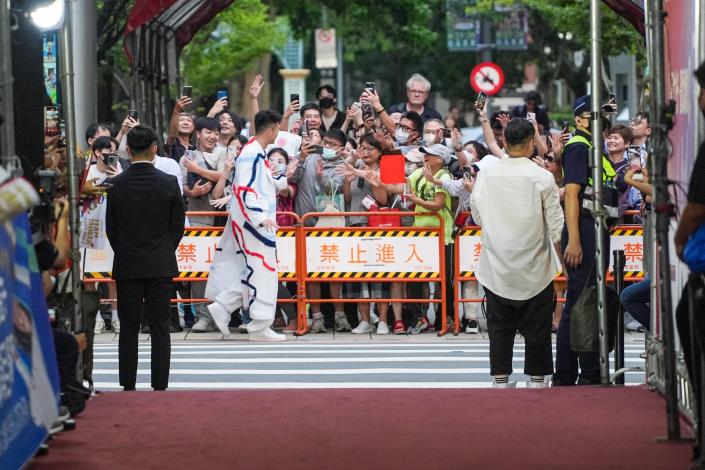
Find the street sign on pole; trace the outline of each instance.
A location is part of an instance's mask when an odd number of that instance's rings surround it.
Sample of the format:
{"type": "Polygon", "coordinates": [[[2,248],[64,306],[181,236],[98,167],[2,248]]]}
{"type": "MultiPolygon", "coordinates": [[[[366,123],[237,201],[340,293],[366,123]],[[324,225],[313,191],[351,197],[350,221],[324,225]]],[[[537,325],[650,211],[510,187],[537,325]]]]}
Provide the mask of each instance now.
{"type": "Polygon", "coordinates": [[[332,69],[337,68],[338,64],[336,38],[336,34],[335,29],[315,29],[315,61],[317,69],[332,69]]]}
{"type": "Polygon", "coordinates": [[[475,66],[470,74],[469,80],[472,87],[478,93],[483,92],[488,95],[496,95],[503,87],[505,78],[502,69],[496,64],[492,62],[484,62],[475,66]]]}

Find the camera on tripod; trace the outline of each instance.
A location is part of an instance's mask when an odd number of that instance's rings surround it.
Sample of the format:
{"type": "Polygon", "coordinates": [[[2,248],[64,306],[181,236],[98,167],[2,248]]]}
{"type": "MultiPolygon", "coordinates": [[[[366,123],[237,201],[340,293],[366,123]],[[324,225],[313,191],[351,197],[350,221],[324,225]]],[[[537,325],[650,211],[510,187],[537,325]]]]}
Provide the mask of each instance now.
{"type": "Polygon", "coordinates": [[[57,180],[58,172],[51,170],[38,170],[35,174],[35,185],[40,198],[39,204],[32,209],[31,218],[33,223],[43,225],[51,225],[55,220],[55,215],[53,202],[57,191],[57,180]]]}

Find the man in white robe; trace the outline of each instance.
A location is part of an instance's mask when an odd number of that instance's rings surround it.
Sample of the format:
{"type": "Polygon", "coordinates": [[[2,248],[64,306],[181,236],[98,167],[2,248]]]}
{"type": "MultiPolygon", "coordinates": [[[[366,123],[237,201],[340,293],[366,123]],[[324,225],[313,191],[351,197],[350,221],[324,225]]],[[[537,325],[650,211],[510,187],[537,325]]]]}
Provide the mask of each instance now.
{"type": "Polygon", "coordinates": [[[215,323],[226,337],[230,334],[228,326],[231,313],[244,306],[248,308],[252,320],[246,327],[252,341],[284,341],[286,336],[274,332],[270,327],[274,320],[277,298],[276,243],[276,198],[277,190],[264,149],[275,141],[281,118],[275,111],[260,111],[255,117],[255,135],[243,148],[235,163],[235,174],[233,186],[233,199],[230,206],[230,213],[210,270],[206,291],[206,297],[215,301],[207,307],[215,323]]]}

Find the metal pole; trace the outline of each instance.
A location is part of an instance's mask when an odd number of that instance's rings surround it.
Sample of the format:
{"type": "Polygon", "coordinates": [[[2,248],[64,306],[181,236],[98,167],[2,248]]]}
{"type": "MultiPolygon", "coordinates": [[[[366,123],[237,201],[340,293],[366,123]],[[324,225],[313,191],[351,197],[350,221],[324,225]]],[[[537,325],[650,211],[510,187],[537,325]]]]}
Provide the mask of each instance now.
{"type": "Polygon", "coordinates": [[[13,84],[14,80],[12,71],[11,38],[11,22],[10,5],[8,0],[0,0],[0,116],[3,121],[0,125],[0,156],[14,156],[15,154],[13,92],[13,84]]]}
{"type": "Polygon", "coordinates": [[[669,247],[670,246],[669,233],[671,207],[668,190],[667,165],[669,154],[669,145],[667,139],[668,125],[663,119],[666,101],[665,97],[664,30],[663,0],[649,0],[651,4],[652,50],[653,61],[651,65],[652,81],[651,91],[652,95],[652,133],[650,139],[652,154],[652,180],[654,187],[654,198],[653,205],[656,221],[657,252],[659,268],[657,272],[658,276],[662,338],[664,349],[665,393],[667,416],[667,436],[669,440],[680,438],[680,432],[676,372],[675,338],[671,292],[671,281],[669,247]]]}
{"type": "MultiPolygon", "coordinates": [[[[624,367],[624,309],[620,301],[618,312],[615,344],[615,372],[624,367]]],[[[613,266],[615,285],[617,291],[620,296],[624,288],[624,280],[625,254],[624,250],[613,250],[614,259],[613,266]]],[[[614,384],[624,385],[626,383],[623,374],[616,377],[614,384]]]]}
{"type": "MultiPolygon", "coordinates": [[[[71,285],[74,302],[73,330],[80,331],[84,328],[81,307],[81,295],[82,291],[80,266],[81,258],[79,243],[80,233],[79,204],[79,175],[81,167],[76,154],[77,145],[74,100],[74,77],[71,41],[72,37],[72,10],[70,6],[71,0],[67,0],[66,4],[64,24],[60,31],[59,38],[60,66],[60,76],[62,88],[62,107],[66,124],[66,152],[70,209],[69,220],[71,235],[71,285]]],[[[77,377],[82,380],[82,361],[78,360],[77,377]]]]}
{"type": "Polygon", "coordinates": [[[590,0],[591,51],[591,112],[593,149],[593,172],[592,176],[594,197],[593,206],[593,215],[595,223],[595,252],[597,295],[597,310],[599,322],[600,356],[600,379],[602,385],[608,385],[610,381],[609,370],[609,347],[608,328],[606,310],[606,291],[605,278],[606,268],[603,255],[610,247],[605,245],[604,235],[605,229],[605,215],[602,200],[602,127],[600,110],[601,106],[601,29],[600,0],[590,0]]]}

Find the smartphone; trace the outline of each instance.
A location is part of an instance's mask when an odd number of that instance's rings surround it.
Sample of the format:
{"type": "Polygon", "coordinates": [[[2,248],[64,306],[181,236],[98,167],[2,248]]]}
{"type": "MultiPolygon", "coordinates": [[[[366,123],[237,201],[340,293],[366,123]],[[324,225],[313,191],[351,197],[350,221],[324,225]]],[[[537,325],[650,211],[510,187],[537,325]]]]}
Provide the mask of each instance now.
{"type": "Polygon", "coordinates": [[[216,99],[219,100],[224,99],[222,98],[227,98],[228,96],[227,90],[220,90],[217,92],[217,96],[216,99]]]}
{"type": "Polygon", "coordinates": [[[369,81],[365,83],[365,89],[372,90],[370,91],[376,92],[376,86],[375,82],[369,81]]]}
{"type": "Polygon", "coordinates": [[[480,92],[475,102],[475,108],[479,110],[483,110],[486,104],[487,99],[487,95],[483,92],[480,92]]]}
{"type": "Polygon", "coordinates": [[[109,154],[103,156],[103,163],[107,166],[114,166],[117,162],[118,158],[118,154],[109,154]]]}
{"type": "Polygon", "coordinates": [[[374,115],[373,113],[372,106],[367,102],[363,103],[362,104],[362,112],[363,118],[366,116],[370,116],[374,115]]]}
{"type": "Polygon", "coordinates": [[[323,147],[320,145],[312,145],[311,148],[311,153],[318,154],[322,154],[323,150],[323,147]]]}
{"type": "Polygon", "coordinates": [[[48,106],[44,108],[44,114],[45,136],[55,136],[60,135],[59,111],[57,106],[48,106]]]}
{"type": "Polygon", "coordinates": [[[526,117],[526,119],[533,123],[537,122],[536,121],[536,114],[532,112],[527,112],[526,117]]]}
{"type": "Polygon", "coordinates": [[[616,101],[616,94],[614,93],[609,93],[609,100],[614,101],[616,101]]]}
{"type": "Polygon", "coordinates": [[[299,101],[299,94],[290,94],[290,103],[294,102],[295,101],[299,101]]]}
{"type": "Polygon", "coordinates": [[[303,123],[300,128],[300,132],[302,137],[304,137],[308,138],[309,132],[309,126],[308,119],[305,119],[303,123]]]}
{"type": "Polygon", "coordinates": [[[569,132],[569,122],[567,121],[562,121],[561,124],[561,133],[564,134],[569,132]]]}
{"type": "Polygon", "coordinates": [[[451,130],[447,128],[443,128],[443,137],[446,138],[451,138],[451,130]]]}
{"type": "Polygon", "coordinates": [[[182,96],[185,96],[191,98],[192,96],[192,86],[183,86],[182,92],[182,96]]]}
{"type": "Polygon", "coordinates": [[[139,114],[137,110],[130,110],[128,113],[128,117],[130,117],[135,120],[138,120],[139,118],[139,114]]]}
{"type": "Polygon", "coordinates": [[[352,105],[352,107],[354,107],[358,109],[361,109],[362,105],[360,102],[353,102],[352,105]]]}

